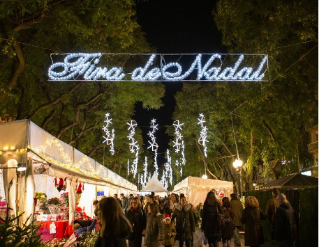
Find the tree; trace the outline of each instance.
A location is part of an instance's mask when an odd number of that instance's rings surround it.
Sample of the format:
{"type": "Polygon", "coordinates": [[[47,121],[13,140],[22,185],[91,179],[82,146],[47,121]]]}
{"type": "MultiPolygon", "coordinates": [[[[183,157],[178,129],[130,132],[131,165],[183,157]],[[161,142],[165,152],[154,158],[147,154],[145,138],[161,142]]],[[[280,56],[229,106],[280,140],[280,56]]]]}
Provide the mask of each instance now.
{"type": "MultiPolygon", "coordinates": [[[[46,72],[50,64],[50,53],[77,52],[96,52],[111,53],[118,52],[127,53],[151,51],[135,18],[134,1],[59,0],[38,1],[8,1],[0,3],[0,89],[0,116],[2,120],[10,119],[15,120],[28,118],[58,138],[69,144],[102,163],[103,156],[105,156],[104,164],[113,169],[117,169],[121,164],[127,162],[128,150],[123,144],[126,137],[125,126],[134,114],[134,106],[136,102],[141,101],[144,107],[157,109],[162,105],[161,98],[164,93],[164,87],[160,84],[149,83],[145,85],[134,82],[119,83],[115,82],[52,82],[47,80],[46,72]],[[106,145],[102,145],[102,130],[105,112],[110,112],[114,120],[113,124],[116,134],[116,155],[112,156],[103,153],[106,145]]],[[[121,169],[126,170],[125,166],[121,169]]]]}
{"type": "Polygon", "coordinates": [[[282,174],[300,171],[298,166],[306,167],[311,165],[313,161],[308,153],[305,138],[307,134],[306,129],[316,124],[318,116],[317,101],[318,88],[317,79],[317,46],[318,42],[317,38],[318,32],[317,3],[310,1],[241,1],[227,0],[218,2],[214,13],[216,25],[223,35],[223,45],[227,46],[229,53],[239,53],[268,54],[269,64],[268,81],[259,83],[245,82],[203,83],[193,82],[183,84],[183,89],[176,94],[176,107],[174,117],[184,123],[187,154],[187,174],[197,174],[204,169],[203,162],[209,168],[216,177],[235,181],[235,174],[231,163],[237,155],[235,139],[238,145],[238,152],[241,159],[247,162],[243,170],[244,180],[252,186],[255,171],[258,165],[262,165],[264,170],[264,176],[271,172],[276,179],[279,174],[276,169],[283,167],[282,174]],[[197,143],[199,132],[197,121],[199,113],[204,113],[209,131],[208,140],[208,154],[206,159],[203,155],[197,143]],[[282,161],[286,161],[286,165],[282,166],[282,161]]]}

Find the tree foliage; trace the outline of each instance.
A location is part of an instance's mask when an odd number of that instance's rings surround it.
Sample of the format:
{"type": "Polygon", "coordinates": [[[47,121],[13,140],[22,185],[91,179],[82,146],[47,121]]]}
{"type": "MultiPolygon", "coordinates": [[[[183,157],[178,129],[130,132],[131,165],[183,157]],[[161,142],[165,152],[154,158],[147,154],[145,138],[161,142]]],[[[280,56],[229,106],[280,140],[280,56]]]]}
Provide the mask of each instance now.
{"type": "Polygon", "coordinates": [[[245,180],[251,185],[258,165],[263,165],[264,173],[272,172],[274,176],[278,176],[277,168],[281,167],[281,161],[287,160],[287,165],[283,166],[282,174],[298,172],[298,163],[305,168],[313,163],[311,156],[307,151],[307,129],[317,123],[318,66],[317,62],[318,26],[317,3],[313,1],[246,1],[224,0],[218,2],[214,13],[216,25],[222,34],[223,44],[227,46],[229,53],[239,53],[268,54],[269,62],[269,81],[260,83],[244,82],[210,83],[194,83],[184,84],[181,92],[177,93],[176,98],[177,105],[174,118],[184,122],[188,138],[187,157],[189,173],[195,173],[203,170],[203,161],[201,153],[196,150],[196,140],[199,136],[199,128],[196,124],[199,112],[205,114],[210,135],[208,139],[209,151],[208,156],[205,160],[214,175],[224,179],[234,179],[235,174],[231,170],[233,158],[237,156],[235,138],[238,145],[238,152],[241,159],[247,162],[244,169],[246,175],[245,180]]]}
{"type": "MultiPolygon", "coordinates": [[[[6,1],[0,3],[0,97],[1,101],[0,110],[0,116],[3,122],[8,119],[16,120],[28,118],[55,136],[70,144],[81,151],[114,170],[127,163],[127,157],[134,158],[134,154],[129,153],[127,138],[126,124],[134,114],[135,103],[139,101],[143,102],[143,107],[157,109],[162,106],[161,98],[164,93],[164,87],[160,84],[144,84],[132,82],[119,83],[115,82],[55,82],[47,81],[47,70],[51,63],[50,58],[50,53],[82,52],[127,53],[147,52],[151,50],[136,20],[133,1],[63,0],[38,0],[34,1],[6,1]],[[116,154],[112,157],[102,142],[102,129],[104,118],[106,112],[111,113],[116,136],[115,148],[116,154]]],[[[125,165],[121,168],[126,170],[125,165]]]]}

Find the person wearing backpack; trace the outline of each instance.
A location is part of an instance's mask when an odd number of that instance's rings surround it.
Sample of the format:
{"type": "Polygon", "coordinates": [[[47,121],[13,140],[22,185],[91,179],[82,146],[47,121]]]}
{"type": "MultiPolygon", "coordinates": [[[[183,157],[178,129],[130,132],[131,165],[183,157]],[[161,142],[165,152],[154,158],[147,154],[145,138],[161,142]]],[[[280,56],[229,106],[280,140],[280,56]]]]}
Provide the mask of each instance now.
{"type": "Polygon", "coordinates": [[[220,241],[221,231],[218,220],[219,216],[222,212],[221,206],[220,205],[217,200],[215,195],[214,192],[210,191],[207,195],[206,199],[204,203],[202,221],[202,229],[208,241],[209,247],[217,247],[217,242],[220,241]]]}
{"type": "Polygon", "coordinates": [[[230,202],[228,197],[224,197],[222,200],[222,211],[224,215],[224,226],[222,230],[222,237],[223,247],[231,247],[231,239],[233,235],[234,226],[233,223],[233,213],[230,207],[230,202]]]}

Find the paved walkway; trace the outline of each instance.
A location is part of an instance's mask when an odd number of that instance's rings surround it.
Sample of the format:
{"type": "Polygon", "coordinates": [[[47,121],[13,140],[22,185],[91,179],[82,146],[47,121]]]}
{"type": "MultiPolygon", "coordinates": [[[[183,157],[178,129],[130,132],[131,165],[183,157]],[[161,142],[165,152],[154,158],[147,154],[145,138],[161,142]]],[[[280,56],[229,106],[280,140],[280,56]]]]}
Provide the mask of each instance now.
{"type": "MultiPolygon", "coordinates": [[[[196,230],[193,243],[193,247],[202,247],[201,241],[202,239],[202,231],[198,228],[196,228],[196,230]]],[[[244,247],[244,232],[240,232],[240,235],[242,247],[244,247]]],[[[260,246],[262,247],[276,247],[276,245],[270,243],[266,243],[263,245],[260,246]]],[[[179,247],[179,241],[176,241],[174,247],[179,247]]],[[[217,243],[219,244],[218,247],[223,247],[222,242],[217,243]]],[[[233,247],[234,245],[233,238],[232,241],[231,246],[233,247]]],[[[185,247],[185,243],[184,246],[185,247]]]]}

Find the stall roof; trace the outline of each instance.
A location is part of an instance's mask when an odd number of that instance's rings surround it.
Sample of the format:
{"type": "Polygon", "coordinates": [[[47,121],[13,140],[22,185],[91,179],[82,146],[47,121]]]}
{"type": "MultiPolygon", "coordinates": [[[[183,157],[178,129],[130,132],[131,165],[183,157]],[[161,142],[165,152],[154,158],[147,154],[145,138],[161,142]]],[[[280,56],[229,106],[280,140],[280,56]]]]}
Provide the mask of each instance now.
{"type": "Polygon", "coordinates": [[[3,164],[7,162],[8,157],[14,158],[20,162],[26,162],[27,155],[34,155],[34,154],[51,165],[52,170],[62,173],[77,175],[92,182],[99,184],[104,182],[133,191],[137,190],[136,186],[120,176],[79,151],[70,145],[67,144],[53,136],[29,120],[20,120],[18,121],[8,122],[0,124],[0,151],[2,151],[2,155],[0,155],[0,164],[3,164]]]}
{"type": "Polygon", "coordinates": [[[142,192],[168,192],[164,187],[159,181],[157,178],[156,174],[154,172],[154,174],[147,184],[141,191],[142,192]]]}
{"type": "Polygon", "coordinates": [[[284,177],[278,179],[274,181],[259,187],[260,190],[267,190],[275,188],[291,189],[312,186],[318,186],[318,178],[313,177],[304,175],[297,173],[293,173],[295,174],[290,174],[284,177]]]}

